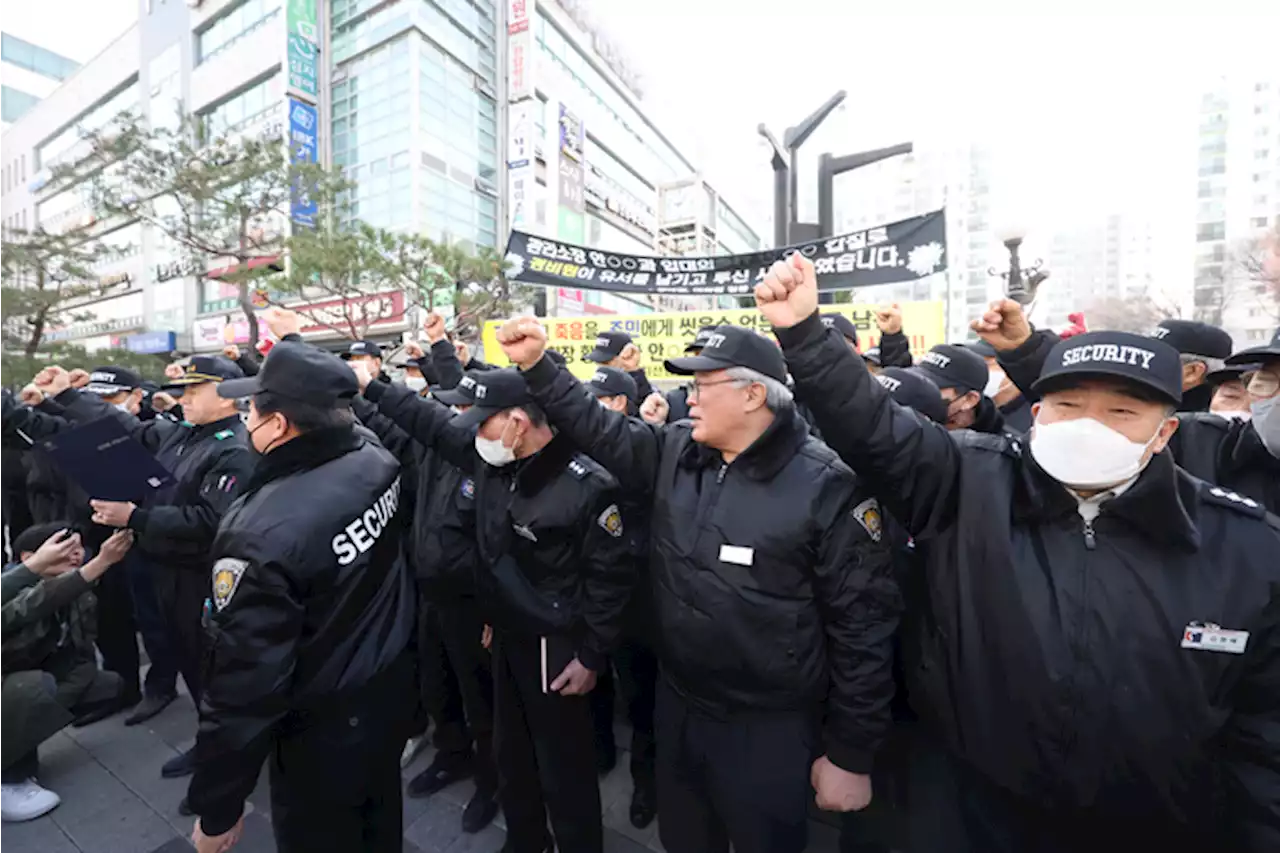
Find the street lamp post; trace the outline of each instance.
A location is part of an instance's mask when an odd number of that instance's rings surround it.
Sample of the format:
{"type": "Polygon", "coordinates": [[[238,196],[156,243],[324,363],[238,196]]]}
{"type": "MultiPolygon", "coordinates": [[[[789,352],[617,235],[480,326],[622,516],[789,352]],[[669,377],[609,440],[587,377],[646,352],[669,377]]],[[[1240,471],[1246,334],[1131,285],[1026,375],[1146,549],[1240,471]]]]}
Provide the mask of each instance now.
{"type": "Polygon", "coordinates": [[[838,175],[896,156],[913,153],[913,143],[904,143],[884,148],[866,151],[839,157],[824,152],[819,161],[819,186],[818,190],[819,222],[821,236],[829,237],[834,235],[834,178],[838,175]]]}
{"type": "Polygon", "coordinates": [[[1050,272],[1043,268],[1043,261],[1039,258],[1024,270],[1020,257],[1020,248],[1025,237],[1025,229],[1018,227],[1008,227],[997,235],[1010,254],[1009,269],[1002,272],[990,267],[987,274],[1004,279],[1007,297],[1024,306],[1033,303],[1039,286],[1049,277],[1050,272]]]}
{"type": "Polygon", "coordinates": [[[789,244],[794,233],[797,215],[798,175],[798,150],[817,128],[847,97],[847,91],[841,90],[800,123],[785,130],[781,144],[762,122],[758,127],[758,133],[768,142],[772,149],[771,163],[775,174],[774,193],[774,226],[775,244],[780,247],[789,244]]]}

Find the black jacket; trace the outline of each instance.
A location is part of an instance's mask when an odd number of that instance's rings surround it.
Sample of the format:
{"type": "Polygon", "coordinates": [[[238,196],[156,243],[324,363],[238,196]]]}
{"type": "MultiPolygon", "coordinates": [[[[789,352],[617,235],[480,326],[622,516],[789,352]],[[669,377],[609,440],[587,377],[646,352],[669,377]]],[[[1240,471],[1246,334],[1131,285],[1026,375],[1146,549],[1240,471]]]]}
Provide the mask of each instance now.
{"type": "Polygon", "coordinates": [[[1184,413],[1199,412],[1208,412],[1213,397],[1217,387],[1208,383],[1204,383],[1191,389],[1183,391],[1182,401],[1177,410],[1184,413]]]}
{"type": "Polygon", "coordinates": [[[481,569],[477,582],[484,609],[496,626],[521,634],[571,636],[582,665],[599,672],[618,639],[634,574],[616,480],[561,435],[536,455],[500,468],[484,464],[474,450],[474,432],[450,425],[451,411],[433,400],[419,398],[403,386],[370,384],[364,393],[407,433],[457,467],[473,483],[470,490],[463,479],[458,488],[474,492],[475,520],[481,569]]]}
{"type": "Polygon", "coordinates": [[[1272,513],[1280,514],[1280,459],[1269,452],[1250,421],[1230,421],[1206,412],[1190,412],[1179,415],[1180,424],[1169,445],[1179,465],[1195,476],[1219,485],[1259,502],[1272,513]]]}
{"type": "Polygon", "coordinates": [[[127,525],[138,533],[137,549],[153,561],[168,568],[204,572],[208,570],[210,547],[221,518],[249,478],[255,462],[240,415],[231,415],[213,423],[197,426],[159,418],[143,422],[110,406],[96,395],[69,389],[56,398],[74,421],[85,422],[104,417],[117,417],[172,475],[171,482],[151,495],[147,504],[134,510],[127,525]]]}
{"type": "Polygon", "coordinates": [[[882,367],[912,367],[914,362],[910,350],[910,342],[904,332],[882,334],[879,344],[882,367]]]}
{"type": "Polygon", "coordinates": [[[656,428],[598,406],[570,374],[545,358],[525,374],[531,390],[556,427],[617,476],[626,490],[650,498],[650,570],[655,613],[655,640],[667,681],[700,712],[723,717],[754,712],[826,710],[825,748],[833,763],[864,774],[889,721],[891,640],[901,606],[887,551],[879,544],[882,523],[875,503],[858,492],[854,476],[828,448],[813,438],[791,408],[779,412],[768,431],[730,465],[718,453],[693,441],[688,423],[656,428]]]}
{"type": "Polygon", "coordinates": [[[207,834],[226,832],[239,817],[274,741],[304,718],[323,719],[395,663],[413,637],[414,603],[411,578],[399,549],[402,527],[400,465],[390,454],[345,426],[304,434],[269,453],[259,462],[241,496],[226,512],[211,548],[213,597],[206,620],[205,678],[197,743],[198,767],[190,785],[189,802],[207,834]]]}
{"type": "Polygon", "coordinates": [[[1019,438],[946,431],[899,407],[816,317],[777,334],[802,396],[808,399],[839,453],[866,479],[922,550],[932,625],[925,633],[921,663],[912,675],[912,703],[940,727],[951,750],[993,783],[1060,816],[1071,814],[1081,827],[1106,826],[1095,837],[1110,844],[1122,830],[1179,827],[1189,839],[1212,838],[1222,850],[1280,850],[1280,559],[1280,531],[1261,509],[1179,471],[1165,452],[1156,456],[1128,491],[1104,504],[1091,528],[1083,524],[1075,498],[1040,470],[1019,438]],[[1250,632],[1244,654],[1181,647],[1200,624],[1250,632]]]}

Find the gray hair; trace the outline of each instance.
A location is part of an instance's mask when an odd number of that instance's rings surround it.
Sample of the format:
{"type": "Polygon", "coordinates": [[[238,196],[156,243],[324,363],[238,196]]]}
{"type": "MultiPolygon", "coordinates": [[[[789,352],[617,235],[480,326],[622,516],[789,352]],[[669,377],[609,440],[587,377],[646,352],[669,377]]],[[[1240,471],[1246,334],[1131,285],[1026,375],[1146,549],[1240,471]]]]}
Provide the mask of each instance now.
{"type": "Polygon", "coordinates": [[[1204,363],[1206,366],[1206,373],[1222,370],[1225,366],[1225,362],[1223,359],[1191,353],[1180,353],[1180,360],[1183,365],[1194,363],[1204,363]]]}
{"type": "Polygon", "coordinates": [[[766,408],[775,413],[793,405],[793,393],[785,384],[752,369],[740,366],[736,366],[727,369],[724,374],[729,378],[743,385],[760,384],[766,389],[766,408]]]}

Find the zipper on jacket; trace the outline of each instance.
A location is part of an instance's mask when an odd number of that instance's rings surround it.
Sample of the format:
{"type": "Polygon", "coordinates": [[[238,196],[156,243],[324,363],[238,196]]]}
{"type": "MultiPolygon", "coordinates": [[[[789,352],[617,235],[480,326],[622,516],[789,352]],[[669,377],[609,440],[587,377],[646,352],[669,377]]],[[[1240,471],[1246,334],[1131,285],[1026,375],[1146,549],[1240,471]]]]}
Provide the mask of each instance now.
{"type": "Polygon", "coordinates": [[[1094,528],[1092,522],[1085,520],[1083,527],[1083,532],[1086,549],[1091,551],[1096,549],[1096,538],[1094,528]]]}

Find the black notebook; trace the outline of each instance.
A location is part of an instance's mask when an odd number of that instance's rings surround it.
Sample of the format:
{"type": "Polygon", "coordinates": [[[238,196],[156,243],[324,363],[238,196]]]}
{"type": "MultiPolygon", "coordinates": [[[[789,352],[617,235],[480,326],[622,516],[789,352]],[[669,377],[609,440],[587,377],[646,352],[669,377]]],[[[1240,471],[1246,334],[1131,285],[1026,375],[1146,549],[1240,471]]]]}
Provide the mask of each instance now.
{"type": "Polygon", "coordinates": [[[170,481],[171,473],[129,433],[124,425],[112,417],[105,417],[79,426],[43,441],[41,445],[63,472],[92,499],[140,502],[170,481]]]}

